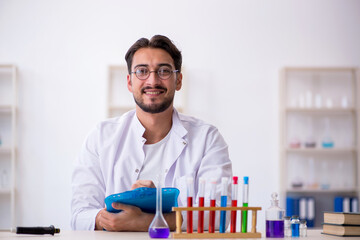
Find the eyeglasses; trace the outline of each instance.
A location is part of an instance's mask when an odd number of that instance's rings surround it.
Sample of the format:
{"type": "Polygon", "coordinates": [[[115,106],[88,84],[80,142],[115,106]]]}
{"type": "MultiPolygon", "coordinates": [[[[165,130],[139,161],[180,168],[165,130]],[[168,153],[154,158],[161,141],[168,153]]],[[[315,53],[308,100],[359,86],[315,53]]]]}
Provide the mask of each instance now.
{"type": "Polygon", "coordinates": [[[162,66],[158,68],[159,69],[155,71],[151,71],[145,66],[141,66],[137,68],[136,68],[134,72],[130,72],[133,73],[134,73],[138,79],[143,80],[149,79],[148,78],[152,72],[156,72],[158,76],[161,80],[166,80],[170,78],[173,73],[179,72],[179,70],[172,70],[170,67],[166,66],[162,66]]]}

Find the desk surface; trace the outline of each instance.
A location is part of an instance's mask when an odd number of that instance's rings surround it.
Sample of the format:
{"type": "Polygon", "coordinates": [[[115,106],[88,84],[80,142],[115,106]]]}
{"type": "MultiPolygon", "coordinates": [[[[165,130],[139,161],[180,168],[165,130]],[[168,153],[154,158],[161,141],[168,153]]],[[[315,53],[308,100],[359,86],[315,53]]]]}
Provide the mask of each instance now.
{"type": "MultiPolygon", "coordinates": [[[[36,239],[47,240],[65,240],[63,239],[72,240],[96,240],[119,239],[134,240],[151,239],[147,232],[116,232],[94,231],[64,231],[54,236],[48,235],[42,235],[38,236],[34,235],[18,235],[14,233],[6,232],[0,232],[0,240],[16,239],[17,240],[32,240],[36,239]]],[[[300,240],[335,240],[350,239],[354,240],[359,238],[350,237],[346,238],[326,235],[321,234],[322,230],[308,230],[308,237],[304,238],[297,238],[300,240]]],[[[262,232],[262,239],[265,239],[265,236],[262,232]]],[[[288,239],[295,239],[293,238],[285,238],[288,239]]]]}

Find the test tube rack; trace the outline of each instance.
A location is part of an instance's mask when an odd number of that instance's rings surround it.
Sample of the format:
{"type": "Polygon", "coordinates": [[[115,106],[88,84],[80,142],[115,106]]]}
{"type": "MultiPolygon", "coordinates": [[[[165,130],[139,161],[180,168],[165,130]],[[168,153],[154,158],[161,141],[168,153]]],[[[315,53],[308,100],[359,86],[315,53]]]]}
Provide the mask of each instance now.
{"type": "MultiPolygon", "coordinates": [[[[172,210],[176,212],[176,231],[172,235],[173,238],[180,239],[204,239],[202,238],[210,239],[219,238],[223,239],[228,238],[261,238],[261,233],[256,231],[257,217],[257,211],[261,211],[261,207],[173,207],[172,210]],[[202,233],[193,232],[193,233],[182,232],[181,227],[182,223],[182,219],[181,214],[182,211],[252,211],[252,218],[251,231],[245,233],[241,232],[229,233],[231,232],[221,233],[217,232],[211,233],[205,231],[202,233]]],[[[218,216],[221,214],[217,214],[218,216]]],[[[241,230],[241,225],[240,228],[241,230]]]]}

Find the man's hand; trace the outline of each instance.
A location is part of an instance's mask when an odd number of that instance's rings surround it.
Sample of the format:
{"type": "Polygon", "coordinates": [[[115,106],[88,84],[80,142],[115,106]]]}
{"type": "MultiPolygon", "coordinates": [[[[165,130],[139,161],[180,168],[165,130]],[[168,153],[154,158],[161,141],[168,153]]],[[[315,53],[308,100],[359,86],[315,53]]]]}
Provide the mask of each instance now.
{"type": "MultiPolygon", "coordinates": [[[[96,217],[95,224],[95,230],[101,230],[105,229],[108,231],[140,231],[144,232],[148,231],[148,229],[154,217],[154,214],[151,214],[142,212],[140,208],[134,206],[118,203],[113,203],[112,207],[119,210],[122,210],[122,212],[116,213],[112,213],[108,212],[105,208],[100,211],[99,212],[96,217]]],[[[164,214],[165,219],[167,222],[171,231],[175,230],[175,211],[170,213],[164,214]]]]}
{"type": "MultiPolygon", "coordinates": [[[[112,213],[108,212],[105,208],[99,211],[96,217],[95,222],[95,230],[101,230],[105,229],[108,231],[148,231],[149,226],[154,218],[154,214],[142,212],[140,208],[134,206],[118,203],[112,203],[112,208],[123,211],[116,213],[112,213]]],[[[146,187],[155,188],[154,183],[150,180],[138,180],[132,185],[131,189],[142,187],[146,187]]],[[[167,222],[171,230],[175,230],[175,212],[171,212],[173,213],[164,214],[165,219],[167,222]]]]}
{"type": "Polygon", "coordinates": [[[155,187],[154,183],[150,180],[138,180],[132,185],[131,189],[139,188],[140,187],[144,187],[155,188],[155,187]]]}
{"type": "Polygon", "coordinates": [[[96,230],[100,230],[105,229],[108,231],[148,231],[148,228],[154,216],[153,214],[144,213],[137,207],[129,205],[118,203],[113,203],[112,205],[113,209],[122,210],[122,212],[116,213],[111,213],[106,211],[106,209],[102,209],[96,216],[96,230]]]}

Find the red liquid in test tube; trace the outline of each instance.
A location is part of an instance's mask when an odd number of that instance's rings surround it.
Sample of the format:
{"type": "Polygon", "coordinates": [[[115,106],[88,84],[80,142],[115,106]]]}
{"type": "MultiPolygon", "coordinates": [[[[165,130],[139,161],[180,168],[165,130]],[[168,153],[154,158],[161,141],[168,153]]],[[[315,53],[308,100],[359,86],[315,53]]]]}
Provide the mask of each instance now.
{"type": "MultiPolygon", "coordinates": [[[[209,218],[209,233],[214,233],[215,231],[215,214],[216,212],[214,211],[210,211],[209,218]]],[[[211,199],[210,202],[210,207],[216,207],[216,201],[215,199],[211,199]]]]}
{"type": "MultiPolygon", "coordinates": [[[[187,211],[187,233],[192,233],[193,231],[193,211],[187,211]]],[[[191,197],[187,197],[187,205],[188,207],[192,207],[193,205],[193,198],[191,197]]]]}
{"type": "MultiPolygon", "coordinates": [[[[210,180],[211,186],[210,203],[210,207],[216,207],[216,179],[212,179],[210,180]]],[[[216,211],[210,211],[209,214],[209,233],[214,233],[215,231],[215,221],[216,211]]]]}
{"type": "MultiPolygon", "coordinates": [[[[236,176],[233,177],[232,192],[232,207],[237,207],[237,203],[238,187],[238,177],[236,176]]],[[[235,211],[231,211],[231,220],[230,231],[231,233],[235,233],[236,231],[236,224],[237,212],[235,211]]]]}
{"type": "MultiPolygon", "coordinates": [[[[203,233],[204,229],[204,211],[199,211],[198,216],[198,233],[203,233]]],[[[204,207],[204,197],[199,197],[199,207],[204,207]]]]}
{"type": "MultiPolygon", "coordinates": [[[[193,179],[192,177],[188,177],[187,180],[187,205],[188,207],[192,207],[193,206],[193,202],[194,188],[193,179]]],[[[187,233],[192,233],[193,231],[193,211],[187,211],[187,233]]]]}
{"type": "MultiPolygon", "coordinates": [[[[200,207],[204,207],[204,202],[205,184],[205,179],[201,177],[199,179],[199,189],[198,193],[199,199],[198,206],[200,207]]],[[[203,233],[204,229],[204,211],[199,211],[198,214],[198,233],[203,233]]]]}

